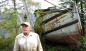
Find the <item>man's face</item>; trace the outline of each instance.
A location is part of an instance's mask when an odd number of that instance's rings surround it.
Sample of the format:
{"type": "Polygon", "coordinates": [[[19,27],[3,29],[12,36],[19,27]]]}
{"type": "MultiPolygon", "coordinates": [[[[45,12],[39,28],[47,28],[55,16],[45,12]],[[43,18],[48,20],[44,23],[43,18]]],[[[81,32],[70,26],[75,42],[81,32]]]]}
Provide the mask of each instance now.
{"type": "Polygon", "coordinates": [[[22,25],[22,29],[23,33],[24,33],[28,34],[30,31],[30,27],[27,25],[22,25]]]}

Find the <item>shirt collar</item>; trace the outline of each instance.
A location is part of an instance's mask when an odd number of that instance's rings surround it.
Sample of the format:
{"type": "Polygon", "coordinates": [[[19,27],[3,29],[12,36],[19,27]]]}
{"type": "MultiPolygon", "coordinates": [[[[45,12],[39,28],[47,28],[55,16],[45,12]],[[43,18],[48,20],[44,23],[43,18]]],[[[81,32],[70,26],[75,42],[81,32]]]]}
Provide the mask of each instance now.
{"type": "MultiPolygon", "coordinates": [[[[28,36],[28,37],[32,36],[32,35],[31,31],[28,36]]],[[[22,32],[22,36],[25,37],[27,37],[23,34],[22,32]]]]}

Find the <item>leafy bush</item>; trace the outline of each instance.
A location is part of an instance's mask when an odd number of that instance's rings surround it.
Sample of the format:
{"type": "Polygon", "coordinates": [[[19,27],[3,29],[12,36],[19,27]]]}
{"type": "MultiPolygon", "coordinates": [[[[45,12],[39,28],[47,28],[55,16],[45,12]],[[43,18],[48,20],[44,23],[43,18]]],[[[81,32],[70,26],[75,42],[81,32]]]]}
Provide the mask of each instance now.
{"type": "Polygon", "coordinates": [[[14,43],[14,39],[10,38],[5,39],[1,38],[0,39],[0,51],[12,51],[13,47],[13,43],[14,45],[13,41],[14,43]]]}
{"type": "Polygon", "coordinates": [[[81,42],[81,51],[86,51],[86,35],[84,35],[83,37],[82,35],[81,42]]]}

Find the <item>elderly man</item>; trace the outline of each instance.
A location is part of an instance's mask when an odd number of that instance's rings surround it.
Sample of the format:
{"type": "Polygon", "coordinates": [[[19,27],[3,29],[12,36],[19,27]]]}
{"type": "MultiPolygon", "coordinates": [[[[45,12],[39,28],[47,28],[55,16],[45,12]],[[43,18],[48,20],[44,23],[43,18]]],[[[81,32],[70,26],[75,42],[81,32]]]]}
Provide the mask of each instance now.
{"type": "Polygon", "coordinates": [[[22,28],[22,33],[16,36],[14,47],[13,51],[43,51],[42,47],[39,36],[37,36],[39,35],[35,33],[30,31],[31,27],[30,29],[30,24],[28,22],[24,22],[21,24],[22,28]]]}

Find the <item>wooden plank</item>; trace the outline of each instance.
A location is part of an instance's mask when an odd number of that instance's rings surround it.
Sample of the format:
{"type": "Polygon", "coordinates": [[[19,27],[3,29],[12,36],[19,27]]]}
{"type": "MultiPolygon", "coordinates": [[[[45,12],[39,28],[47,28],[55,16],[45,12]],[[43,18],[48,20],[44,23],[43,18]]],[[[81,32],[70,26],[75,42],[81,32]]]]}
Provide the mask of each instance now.
{"type": "Polygon", "coordinates": [[[45,24],[50,21],[64,14],[68,12],[68,10],[65,10],[63,11],[58,14],[57,14],[54,16],[48,19],[43,21],[42,23],[45,24]]]}
{"type": "Polygon", "coordinates": [[[43,33],[41,34],[45,34],[50,33],[57,30],[61,29],[74,24],[78,22],[78,19],[76,19],[71,22],[69,22],[63,25],[57,27],[53,29],[43,33]]]}

